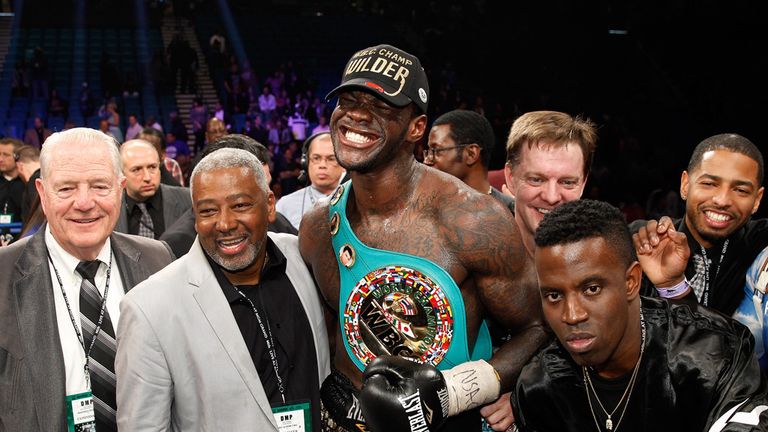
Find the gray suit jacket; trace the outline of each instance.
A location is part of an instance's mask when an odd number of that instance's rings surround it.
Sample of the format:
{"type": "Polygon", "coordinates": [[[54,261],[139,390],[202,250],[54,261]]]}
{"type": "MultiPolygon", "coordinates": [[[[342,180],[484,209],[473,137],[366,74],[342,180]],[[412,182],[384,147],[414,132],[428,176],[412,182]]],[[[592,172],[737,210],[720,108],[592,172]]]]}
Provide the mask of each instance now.
{"type": "MultiPolygon", "coordinates": [[[[172,225],[175,221],[191,207],[191,194],[188,188],[160,184],[162,197],[163,215],[164,224],[166,229],[172,225]]],[[[126,195],[124,191],[121,206],[120,215],[114,231],[128,233],[128,221],[126,195]]]]}
{"type": "MultiPolygon", "coordinates": [[[[237,322],[197,239],[188,253],[138,286],[123,299],[117,334],[116,372],[119,384],[117,389],[118,425],[121,430],[136,431],[278,431],[268,400],[237,322]]],[[[298,240],[294,235],[268,233],[287,259],[286,273],[301,301],[312,329],[317,354],[319,382],[306,384],[319,386],[329,372],[329,348],[320,298],[309,273],[298,251],[298,240]]]]}
{"type": "MultiPolygon", "coordinates": [[[[44,238],[45,229],[41,228],[35,235],[0,249],[0,431],[66,431],[64,361],[58,331],[51,276],[47,259],[47,249],[44,238]]],[[[120,270],[123,285],[127,291],[172,261],[173,257],[168,247],[162,242],[124,234],[114,233],[111,237],[116,264],[120,270]]]]}

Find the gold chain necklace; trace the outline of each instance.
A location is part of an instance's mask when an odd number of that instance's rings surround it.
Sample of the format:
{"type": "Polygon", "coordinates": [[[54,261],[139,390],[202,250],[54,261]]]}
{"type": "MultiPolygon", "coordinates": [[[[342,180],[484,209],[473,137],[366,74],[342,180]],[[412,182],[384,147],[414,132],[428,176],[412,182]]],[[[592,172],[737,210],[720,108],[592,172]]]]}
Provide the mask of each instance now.
{"type": "Polygon", "coordinates": [[[641,309],[640,313],[641,335],[641,341],[640,354],[637,362],[634,368],[628,385],[621,398],[612,412],[608,413],[604,407],[592,383],[587,367],[583,366],[584,383],[590,409],[598,431],[601,431],[599,422],[595,414],[590,393],[590,390],[601,409],[607,417],[604,428],[608,431],[613,431],[614,427],[612,417],[616,412],[623,402],[624,406],[615,426],[616,431],[617,430],[623,418],[629,403],[636,380],[643,354],[646,338],[646,327],[643,315],[641,309]],[[624,403],[625,397],[627,402],[624,403]]]}

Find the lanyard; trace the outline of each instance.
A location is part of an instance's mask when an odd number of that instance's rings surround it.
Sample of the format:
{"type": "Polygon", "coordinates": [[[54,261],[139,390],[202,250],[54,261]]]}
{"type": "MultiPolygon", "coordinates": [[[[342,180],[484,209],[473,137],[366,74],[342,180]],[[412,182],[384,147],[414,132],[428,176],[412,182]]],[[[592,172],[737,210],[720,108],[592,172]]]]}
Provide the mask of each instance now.
{"type": "MultiPolygon", "coordinates": [[[[706,249],[702,246],[700,246],[701,252],[704,263],[704,274],[705,280],[704,291],[702,295],[702,302],[701,302],[704,306],[708,306],[709,295],[710,287],[709,261],[707,257],[706,249]]],[[[716,281],[718,274],[729,244],[729,239],[726,239],[723,245],[718,263],[712,282],[716,281]]]]}
{"type": "Polygon", "coordinates": [[[285,393],[283,383],[279,371],[277,360],[277,355],[271,330],[271,328],[267,320],[266,329],[262,319],[257,309],[254,304],[238,287],[233,285],[235,289],[240,295],[243,298],[249,303],[258,322],[263,335],[265,339],[276,378],[282,401],[285,405],[285,393]]]}
{"type": "Polygon", "coordinates": [[[94,335],[89,346],[86,349],[84,338],[79,329],[71,308],[59,273],[53,262],[49,251],[47,251],[48,258],[53,268],[64,299],[71,321],[79,341],[85,353],[85,360],[84,371],[87,384],[90,388],[90,379],[89,366],[90,354],[95,343],[102,326],[104,314],[106,309],[106,302],[110,283],[112,259],[111,249],[110,251],[110,259],[107,270],[105,287],[102,299],[98,321],[95,325],[94,335]]]}

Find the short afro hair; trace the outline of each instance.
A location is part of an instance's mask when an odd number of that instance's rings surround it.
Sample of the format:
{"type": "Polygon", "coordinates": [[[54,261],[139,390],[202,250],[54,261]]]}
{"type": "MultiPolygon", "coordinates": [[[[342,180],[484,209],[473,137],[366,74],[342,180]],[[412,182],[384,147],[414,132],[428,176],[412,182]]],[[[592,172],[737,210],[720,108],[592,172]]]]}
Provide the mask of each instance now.
{"type": "Polygon", "coordinates": [[[637,259],[630,232],[623,215],[616,207],[601,201],[584,199],[569,202],[558,207],[544,217],[535,234],[535,242],[537,247],[546,247],[577,242],[586,239],[600,237],[615,250],[618,256],[627,266],[637,259]]]}
{"type": "Polygon", "coordinates": [[[453,110],[442,115],[433,122],[433,126],[450,125],[450,135],[456,145],[462,145],[475,143],[481,148],[481,162],[483,167],[487,169],[489,165],[492,153],[495,146],[495,137],[492,126],[489,120],[482,115],[474,111],[462,110],[453,110]]]}
{"type": "Polygon", "coordinates": [[[707,138],[697,145],[693,152],[687,168],[687,172],[691,173],[701,165],[704,154],[710,151],[719,150],[724,150],[742,154],[754,160],[758,166],[758,181],[757,188],[762,185],[764,177],[764,161],[763,156],[757,147],[748,139],[740,135],[731,133],[717,135],[707,138]]]}

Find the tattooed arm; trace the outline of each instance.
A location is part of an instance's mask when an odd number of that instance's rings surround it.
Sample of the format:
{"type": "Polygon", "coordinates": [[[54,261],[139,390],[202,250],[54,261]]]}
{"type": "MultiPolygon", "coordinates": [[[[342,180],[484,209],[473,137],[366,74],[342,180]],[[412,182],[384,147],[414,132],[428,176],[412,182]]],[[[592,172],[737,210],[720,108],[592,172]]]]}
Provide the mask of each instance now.
{"type": "Polygon", "coordinates": [[[512,337],[494,355],[489,362],[500,375],[502,393],[511,390],[525,363],[549,340],[543,328],[540,299],[535,271],[532,261],[526,253],[517,227],[509,212],[494,199],[484,196],[478,196],[468,200],[456,211],[453,240],[465,267],[469,273],[468,278],[473,283],[479,302],[486,313],[509,330],[512,337]]]}

